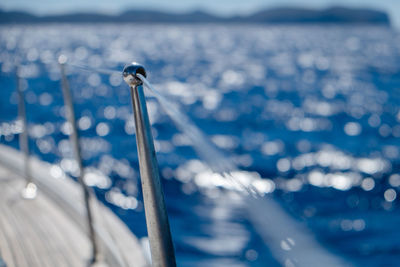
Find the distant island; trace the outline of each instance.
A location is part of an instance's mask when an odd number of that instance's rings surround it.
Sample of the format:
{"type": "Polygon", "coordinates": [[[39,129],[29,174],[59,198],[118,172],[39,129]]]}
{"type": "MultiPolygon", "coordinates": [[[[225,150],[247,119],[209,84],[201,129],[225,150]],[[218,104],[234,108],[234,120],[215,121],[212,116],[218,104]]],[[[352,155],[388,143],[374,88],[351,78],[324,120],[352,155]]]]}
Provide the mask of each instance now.
{"type": "Polygon", "coordinates": [[[338,7],[333,7],[321,10],[301,8],[278,8],[262,10],[252,14],[244,16],[221,17],[201,11],[197,11],[181,14],[147,10],[132,10],[121,13],[117,15],[108,15],[96,13],[75,13],[60,15],[55,15],[37,16],[26,12],[18,11],[4,11],[0,10],[0,24],[47,23],[226,23],[231,23],[286,24],[372,24],[377,25],[390,26],[390,21],[389,17],[385,12],[369,9],[361,9],[338,7]]]}

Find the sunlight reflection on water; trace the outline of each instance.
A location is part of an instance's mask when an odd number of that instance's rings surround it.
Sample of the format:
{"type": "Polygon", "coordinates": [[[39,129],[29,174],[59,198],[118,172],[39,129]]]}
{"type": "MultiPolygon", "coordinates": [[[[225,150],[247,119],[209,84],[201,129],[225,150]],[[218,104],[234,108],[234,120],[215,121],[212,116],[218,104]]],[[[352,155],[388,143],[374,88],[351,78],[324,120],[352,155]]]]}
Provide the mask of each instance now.
{"type": "MultiPolygon", "coordinates": [[[[265,195],[274,196],[294,217],[303,219],[318,238],[339,254],[346,254],[358,265],[376,263],[384,256],[390,263],[394,256],[390,251],[400,243],[384,234],[385,228],[396,234],[398,226],[393,223],[398,209],[400,137],[400,79],[399,34],[391,29],[368,27],[267,27],[259,26],[211,27],[198,25],[176,26],[153,26],[123,25],[103,25],[99,27],[78,25],[52,25],[48,26],[9,26],[0,28],[0,59],[2,95],[0,106],[0,142],[16,146],[17,136],[21,131],[21,124],[16,118],[16,97],[13,78],[15,67],[19,63],[28,106],[29,133],[34,153],[49,161],[60,163],[61,170],[76,175],[77,170],[67,138],[70,132],[69,125],[65,122],[56,59],[61,52],[73,63],[105,69],[98,73],[71,66],[68,70],[75,99],[85,165],[99,169],[108,180],[89,175],[87,179],[118,212],[118,207],[142,213],[137,168],[137,159],[133,136],[135,129],[131,114],[129,93],[118,74],[106,71],[122,69],[123,65],[133,59],[146,66],[150,81],[171,100],[180,104],[182,110],[223,153],[242,168],[236,175],[242,184],[252,185],[265,195]]],[[[176,225],[189,220],[183,213],[188,212],[199,221],[205,220],[199,235],[212,232],[216,235],[207,239],[196,236],[187,240],[183,239],[191,230],[177,230],[178,242],[186,251],[195,248],[209,260],[252,266],[248,259],[255,259],[254,267],[273,260],[264,255],[252,228],[245,223],[233,223],[236,217],[248,219],[234,211],[243,205],[234,202],[216,203],[224,188],[239,190],[220,175],[211,172],[193,151],[192,140],[175,128],[154,99],[149,98],[148,106],[161,172],[165,179],[173,179],[177,184],[169,181],[166,193],[177,210],[176,225]],[[199,191],[213,201],[214,213],[207,214],[203,211],[192,211],[180,201],[186,196],[194,198],[199,191]],[[234,242],[220,251],[213,249],[227,242],[234,242]],[[223,232],[224,227],[234,227],[231,233],[223,232]],[[237,234],[236,239],[227,238],[233,233],[237,234]],[[221,218],[223,212],[230,215],[221,218]]],[[[121,215],[134,232],[138,224],[127,215],[121,215]]],[[[277,244],[285,252],[292,246],[289,238],[277,244]]],[[[201,262],[201,256],[193,256],[188,262],[201,262]]],[[[61,178],[60,170],[53,169],[54,175],[61,178]]],[[[191,203],[204,208],[205,203],[191,203]]],[[[136,235],[145,235],[137,229],[136,235]]]]}

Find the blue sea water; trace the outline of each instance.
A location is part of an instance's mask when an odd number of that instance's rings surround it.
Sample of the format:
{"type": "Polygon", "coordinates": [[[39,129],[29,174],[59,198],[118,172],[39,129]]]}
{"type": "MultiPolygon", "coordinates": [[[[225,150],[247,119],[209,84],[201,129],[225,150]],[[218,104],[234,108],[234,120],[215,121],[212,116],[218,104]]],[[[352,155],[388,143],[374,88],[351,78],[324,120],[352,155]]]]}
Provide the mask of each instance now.
{"type": "MultiPolygon", "coordinates": [[[[351,27],[347,26],[151,25],[56,25],[9,25],[0,27],[0,142],[18,148],[18,134],[21,127],[17,120],[16,68],[19,64],[27,105],[31,151],[34,155],[46,161],[59,164],[62,170],[74,176],[77,172],[68,138],[69,126],[65,119],[57,58],[61,53],[69,57],[68,75],[74,99],[85,166],[90,174],[87,181],[95,190],[98,198],[115,212],[139,238],[147,236],[141,192],[132,113],[129,92],[119,73],[108,74],[79,66],[120,71],[127,62],[136,61],[145,66],[151,83],[178,106],[228,160],[235,163],[242,172],[236,175],[241,182],[255,186],[297,224],[302,225],[323,250],[353,266],[397,266],[400,258],[399,201],[400,171],[400,35],[395,29],[367,26],[351,27]],[[258,179],[251,180],[248,174],[258,179]]],[[[220,176],[209,171],[206,163],[220,158],[207,159],[197,154],[191,138],[181,132],[153,97],[149,97],[148,106],[179,266],[297,266],[296,257],[289,254],[297,238],[288,235],[286,240],[275,240],[266,219],[275,215],[262,205],[252,206],[240,190],[220,176]]]]}

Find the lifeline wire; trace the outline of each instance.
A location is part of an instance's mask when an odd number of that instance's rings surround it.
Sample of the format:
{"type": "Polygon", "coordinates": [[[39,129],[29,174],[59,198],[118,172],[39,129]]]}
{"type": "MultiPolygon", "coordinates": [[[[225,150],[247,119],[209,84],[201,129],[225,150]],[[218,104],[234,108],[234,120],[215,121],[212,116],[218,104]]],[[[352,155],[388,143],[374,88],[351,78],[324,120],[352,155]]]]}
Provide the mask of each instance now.
{"type": "Polygon", "coordinates": [[[88,66],[80,64],[74,63],[68,63],[67,61],[66,65],[84,70],[85,71],[92,72],[96,72],[101,74],[114,75],[121,75],[121,72],[116,70],[101,68],[95,68],[88,66]]]}
{"type": "Polygon", "coordinates": [[[193,146],[199,155],[207,164],[213,172],[221,174],[226,179],[239,186],[253,196],[261,196],[260,192],[251,184],[247,185],[244,184],[232,175],[232,172],[237,171],[239,168],[225,157],[215,146],[211,144],[198,127],[181,111],[177,105],[173,103],[155,89],[145,77],[139,73],[136,74],[143,83],[153,94],[159,101],[164,110],[177,126],[187,137],[191,139],[193,146]]]}

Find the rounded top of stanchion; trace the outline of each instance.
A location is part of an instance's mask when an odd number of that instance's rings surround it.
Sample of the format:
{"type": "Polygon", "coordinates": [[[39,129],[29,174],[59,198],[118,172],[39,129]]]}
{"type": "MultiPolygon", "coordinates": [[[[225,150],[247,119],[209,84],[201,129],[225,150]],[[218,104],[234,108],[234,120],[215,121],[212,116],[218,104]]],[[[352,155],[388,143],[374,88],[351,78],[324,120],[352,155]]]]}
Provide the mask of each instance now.
{"type": "Polygon", "coordinates": [[[137,74],[140,74],[146,77],[146,72],[143,66],[135,62],[128,64],[124,67],[123,72],[123,78],[128,85],[130,86],[134,86],[142,84],[142,82],[137,76],[137,74]]]}
{"type": "Polygon", "coordinates": [[[68,59],[66,55],[62,54],[58,57],[58,63],[62,65],[67,63],[68,59]]]}

